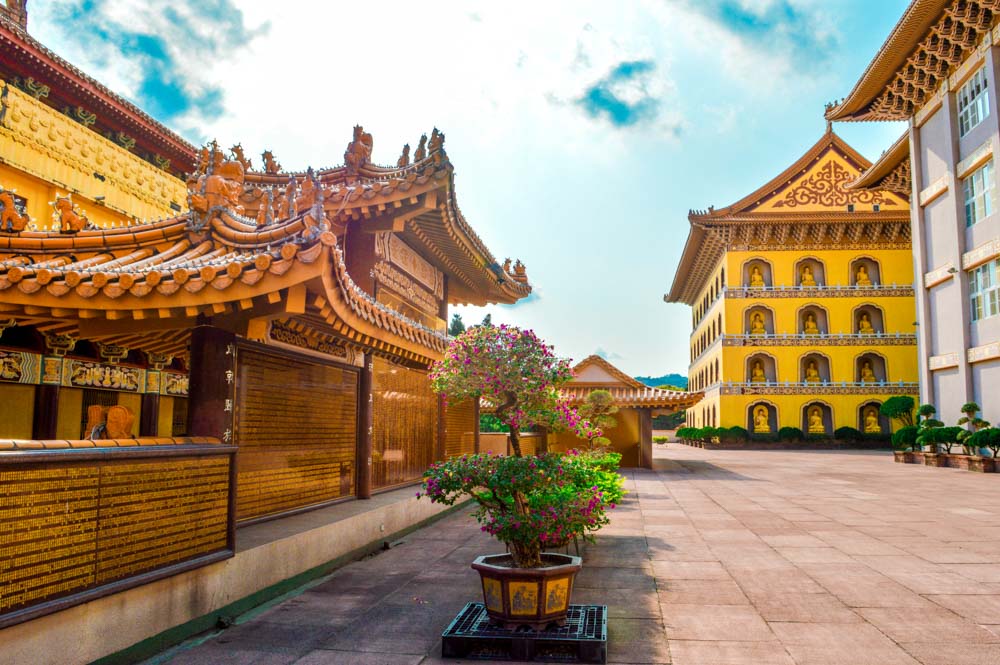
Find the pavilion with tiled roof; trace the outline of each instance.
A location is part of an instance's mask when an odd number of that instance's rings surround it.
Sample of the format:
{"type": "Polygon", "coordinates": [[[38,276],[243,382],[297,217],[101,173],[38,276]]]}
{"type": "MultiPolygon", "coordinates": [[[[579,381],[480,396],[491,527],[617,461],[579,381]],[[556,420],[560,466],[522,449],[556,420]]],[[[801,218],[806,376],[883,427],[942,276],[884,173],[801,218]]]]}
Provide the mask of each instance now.
{"type": "MultiPolygon", "coordinates": [[[[623,454],[622,465],[652,468],[652,419],[654,415],[667,414],[690,408],[701,399],[703,393],[669,390],[649,387],[623,372],[601,356],[591,355],[576,364],[572,369],[574,378],[560,390],[577,406],[583,404],[589,394],[597,390],[609,391],[619,412],[615,415],[619,425],[604,432],[604,436],[611,440],[613,449],[623,454]]],[[[581,447],[580,441],[575,436],[567,434],[553,435],[552,448],[558,450],[581,447]]]]}

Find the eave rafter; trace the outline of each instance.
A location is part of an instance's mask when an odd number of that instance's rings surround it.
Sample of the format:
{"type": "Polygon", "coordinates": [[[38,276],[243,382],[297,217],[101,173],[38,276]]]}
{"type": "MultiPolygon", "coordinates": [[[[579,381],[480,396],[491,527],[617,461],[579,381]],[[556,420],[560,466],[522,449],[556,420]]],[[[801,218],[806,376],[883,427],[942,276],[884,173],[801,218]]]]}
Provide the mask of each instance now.
{"type": "Polygon", "coordinates": [[[985,39],[990,39],[990,34],[1000,12],[1000,0],[957,0],[947,3],[919,0],[914,2],[855,88],[845,100],[827,107],[826,117],[831,120],[906,120],[931,99],[942,83],[971,53],[985,39]],[[922,34],[907,44],[905,34],[911,25],[924,20],[920,14],[936,10],[936,18],[922,34]],[[894,71],[885,69],[892,58],[897,58],[894,71]],[[880,88],[875,88],[879,76],[885,76],[880,88]],[[898,53],[902,48],[909,48],[909,53],[898,53]],[[893,43],[897,38],[902,45],[893,43]]]}

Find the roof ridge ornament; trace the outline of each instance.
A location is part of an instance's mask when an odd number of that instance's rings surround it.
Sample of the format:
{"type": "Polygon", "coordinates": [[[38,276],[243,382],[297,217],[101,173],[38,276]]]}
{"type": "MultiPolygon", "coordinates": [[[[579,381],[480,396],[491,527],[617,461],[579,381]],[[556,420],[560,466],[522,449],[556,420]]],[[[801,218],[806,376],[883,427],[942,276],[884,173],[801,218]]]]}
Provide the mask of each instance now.
{"type": "Polygon", "coordinates": [[[344,156],[344,161],[347,171],[348,176],[357,176],[359,170],[370,162],[373,146],[373,138],[370,133],[366,133],[361,125],[355,125],[353,131],[353,139],[347,146],[344,156]]]}
{"type": "Polygon", "coordinates": [[[281,172],[282,168],[281,164],[276,160],[271,150],[264,150],[261,155],[264,166],[264,170],[266,174],[270,174],[272,175],[281,172]]]}
{"type": "Polygon", "coordinates": [[[189,220],[187,226],[188,230],[197,234],[204,232],[214,219],[221,219],[222,213],[231,213],[242,217],[245,211],[239,200],[242,194],[245,174],[243,163],[235,160],[226,160],[214,139],[208,146],[202,148],[199,170],[188,179],[188,192],[189,220]]]}
{"type": "Polygon", "coordinates": [[[0,231],[12,233],[18,233],[24,230],[31,220],[26,213],[21,211],[14,196],[17,190],[8,190],[0,186],[0,231]]]}

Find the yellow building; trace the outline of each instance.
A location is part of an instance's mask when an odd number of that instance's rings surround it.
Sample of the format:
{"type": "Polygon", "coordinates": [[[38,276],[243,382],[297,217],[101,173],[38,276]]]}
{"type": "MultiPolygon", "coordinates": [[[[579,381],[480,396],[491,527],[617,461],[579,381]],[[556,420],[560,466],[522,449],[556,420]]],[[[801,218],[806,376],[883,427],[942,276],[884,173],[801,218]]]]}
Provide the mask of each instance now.
{"type": "Polygon", "coordinates": [[[78,230],[73,224],[80,223],[98,227],[128,226],[147,219],[172,216],[187,208],[184,175],[195,170],[196,148],[127,101],[44,47],[26,32],[27,16],[23,1],[0,4],[0,214],[3,220],[0,233],[19,230],[62,230],[70,234],[78,230]]]}
{"type": "Polygon", "coordinates": [[[891,424],[877,414],[878,406],[891,395],[917,393],[917,363],[914,298],[908,200],[895,192],[845,189],[871,164],[830,130],[788,169],[748,196],[725,208],[690,213],[691,230],[666,302],[691,304],[693,311],[688,388],[705,393],[705,399],[687,411],[688,426],[745,427],[755,434],[776,434],[781,427],[796,427],[807,433],[831,436],[838,427],[851,427],[869,433],[889,433],[891,424]]]}

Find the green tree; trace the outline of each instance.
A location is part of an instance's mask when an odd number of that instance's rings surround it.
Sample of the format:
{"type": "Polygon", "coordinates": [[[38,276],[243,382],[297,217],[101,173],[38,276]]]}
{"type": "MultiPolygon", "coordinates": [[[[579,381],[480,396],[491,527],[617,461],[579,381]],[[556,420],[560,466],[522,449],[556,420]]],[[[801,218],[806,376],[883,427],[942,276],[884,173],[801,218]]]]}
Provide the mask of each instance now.
{"type": "Polygon", "coordinates": [[[490,313],[487,313],[483,319],[480,325],[485,327],[489,327],[493,325],[492,322],[492,318],[490,313]]]}
{"type": "Polygon", "coordinates": [[[609,446],[611,441],[603,436],[604,432],[617,426],[618,422],[615,416],[619,410],[615,404],[613,395],[608,390],[595,390],[590,393],[578,410],[579,414],[602,432],[602,435],[590,439],[590,448],[609,446]]]}
{"type": "Polygon", "coordinates": [[[452,337],[456,337],[467,330],[460,314],[454,313],[448,328],[448,334],[452,337]]]}
{"type": "Polygon", "coordinates": [[[913,410],[915,406],[915,400],[910,396],[893,396],[886,400],[880,407],[880,414],[885,417],[892,419],[899,420],[903,426],[913,426],[913,410]]]}

